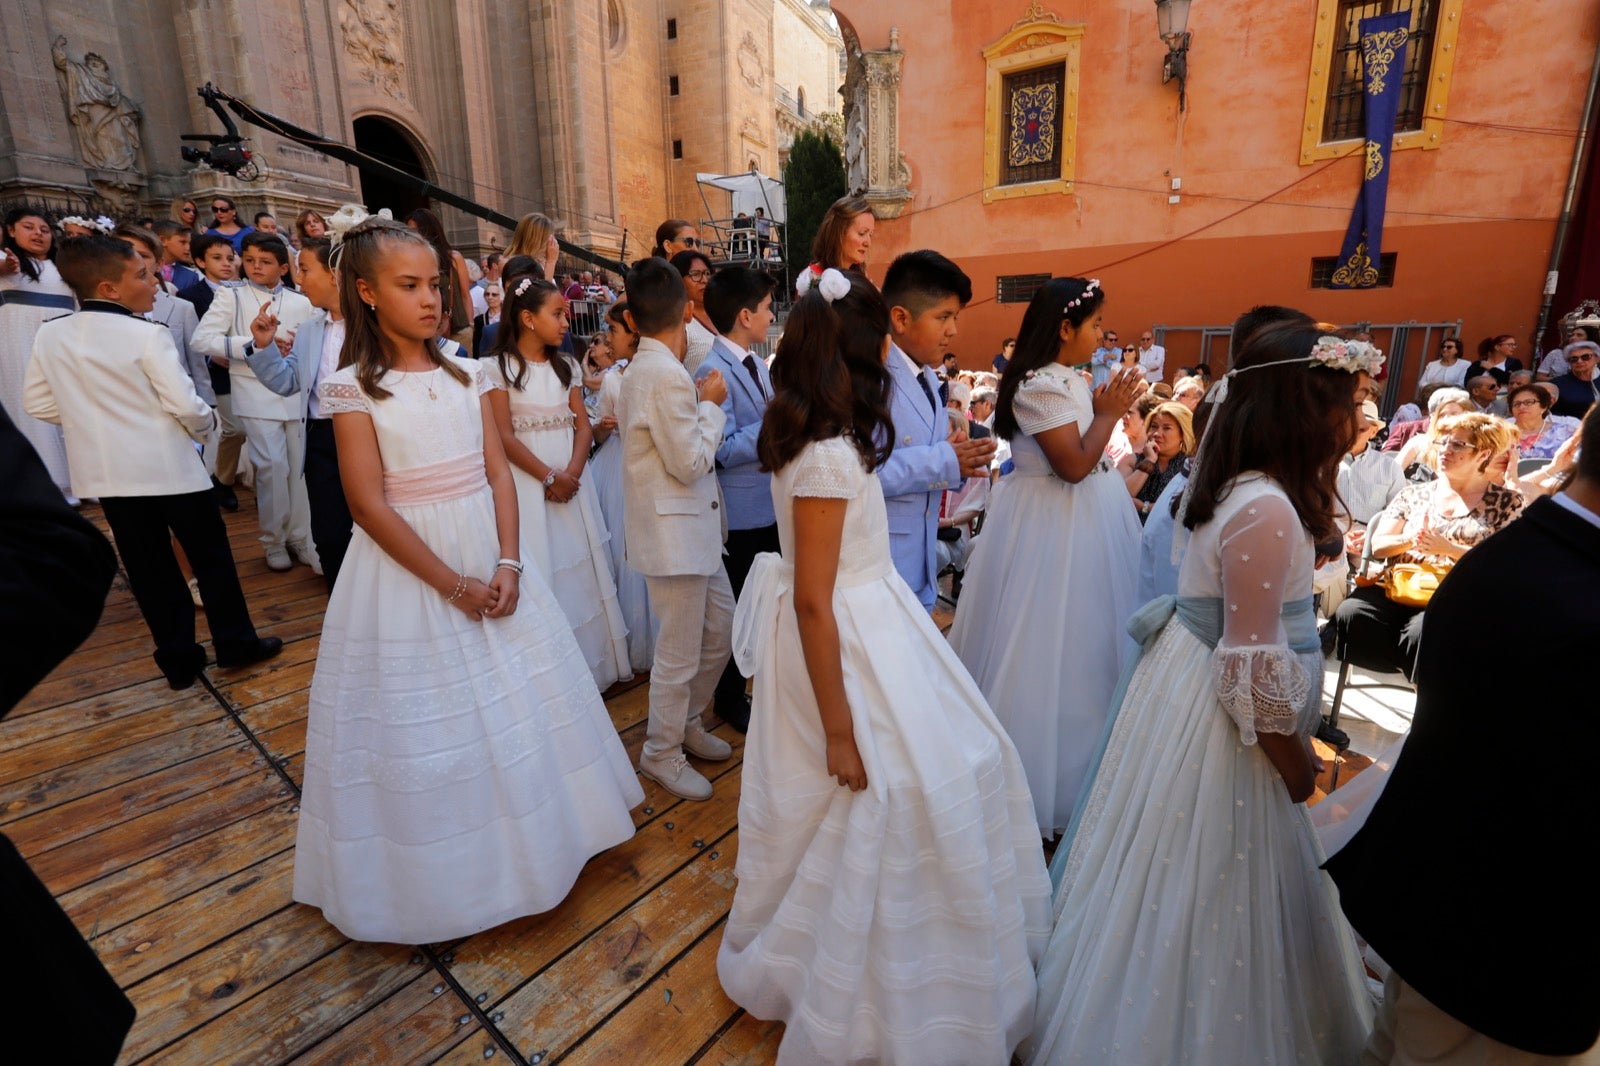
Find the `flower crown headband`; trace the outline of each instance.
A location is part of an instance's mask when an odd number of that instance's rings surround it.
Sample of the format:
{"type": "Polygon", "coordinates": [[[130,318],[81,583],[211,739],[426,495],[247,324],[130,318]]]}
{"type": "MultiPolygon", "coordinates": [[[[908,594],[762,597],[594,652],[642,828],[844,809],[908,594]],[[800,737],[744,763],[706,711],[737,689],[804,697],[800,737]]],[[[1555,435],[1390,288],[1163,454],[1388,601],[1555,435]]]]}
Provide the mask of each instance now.
{"type": "Polygon", "coordinates": [[[1206,398],[1204,402],[1219,404],[1226,400],[1230,381],[1237,375],[1258,369],[1298,364],[1314,364],[1351,373],[1366,371],[1370,376],[1376,376],[1385,364],[1382,351],[1370,343],[1357,340],[1349,340],[1332,335],[1323,335],[1316,342],[1309,356],[1299,359],[1281,360],[1228,370],[1206,398]]]}
{"type": "Polygon", "coordinates": [[[1098,278],[1089,278],[1086,283],[1084,290],[1076,297],[1065,304],[1063,311],[1063,317],[1081,305],[1100,289],[1101,283],[1098,278]]]}
{"type": "MultiPolygon", "coordinates": [[[[851,286],[850,280],[842,271],[831,267],[823,270],[815,282],[819,294],[830,304],[849,293],[851,286]]],[[[796,282],[797,295],[804,296],[812,287],[813,271],[807,268],[796,282]]]]}
{"type": "Polygon", "coordinates": [[[380,209],[375,215],[369,214],[362,205],[348,203],[341,206],[338,211],[324,219],[330,242],[330,265],[337,264],[345,241],[362,229],[375,219],[393,221],[392,212],[387,208],[380,209]]]}
{"type": "Polygon", "coordinates": [[[93,219],[73,215],[62,218],[58,224],[63,229],[70,224],[96,231],[102,235],[111,235],[117,226],[115,220],[103,215],[93,219]]]}

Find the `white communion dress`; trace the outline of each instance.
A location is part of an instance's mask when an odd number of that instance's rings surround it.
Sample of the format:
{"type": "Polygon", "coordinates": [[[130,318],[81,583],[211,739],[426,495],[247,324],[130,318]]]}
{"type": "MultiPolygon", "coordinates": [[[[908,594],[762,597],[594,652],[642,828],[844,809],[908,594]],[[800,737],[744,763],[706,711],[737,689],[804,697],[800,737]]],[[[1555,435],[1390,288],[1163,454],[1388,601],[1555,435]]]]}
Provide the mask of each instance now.
{"type": "MultiPolygon", "coordinates": [[[[474,621],[392,558],[358,525],[328,607],[310,693],[303,794],[297,836],[294,899],[321,908],[328,920],[353,939],[414,944],[461,937],[560,904],[591,856],[632,837],[630,809],[643,801],[642,790],[564,616],[542,579],[530,568],[521,577],[519,604],[512,616],[474,621]]],[[[321,407],[326,414],[368,413],[377,432],[387,501],[440,559],[468,575],[487,580],[500,556],[492,491],[485,478],[480,395],[492,387],[474,360],[453,359],[470,377],[465,387],[443,372],[386,373],[379,383],[393,395],[377,401],[363,394],[350,367],[321,383],[321,407]]]]}
{"type": "Polygon", "coordinates": [[[77,302],[52,260],[32,260],[40,275],[35,282],[20,270],[0,277],[0,404],[43,461],[54,483],[67,493],[70,483],[63,431],[61,427],[35,418],[25,412],[22,404],[24,375],[31,359],[35,333],[44,322],[74,312],[77,302]]]}
{"type": "Polygon", "coordinates": [[[1109,705],[1131,647],[1123,629],[1136,608],[1141,527],[1123,480],[1105,461],[1076,485],[1058,478],[1033,435],[1073,423],[1084,434],[1093,422],[1092,397],[1078,372],[1052,363],[1021,382],[1012,408],[1021,431],[1012,442],[1013,472],[1002,478],[991,499],[981,535],[975,537],[950,640],[1022,756],[1042,835],[1052,837],[1068,826],[1093,755],[1104,731],[1109,705]]]}
{"type": "Polygon", "coordinates": [[[1029,1064],[1116,1063],[1120,1066],[1356,1063],[1370,1026],[1371,1004],[1352,937],[1341,913],[1305,805],[1292,801],[1281,777],[1257,743],[1260,733],[1308,736],[1319,718],[1321,661],[1311,604],[1314,547],[1286,494],[1262,474],[1238,478],[1211,521],[1194,531],[1181,568],[1178,597],[1162,597],[1140,609],[1129,628],[1144,648],[1118,709],[1080,817],[1057,855],[1056,925],[1039,972],[1037,1024],[1025,1050],[1029,1064]]]}
{"type": "MultiPolygon", "coordinates": [[[[645,579],[627,563],[624,535],[625,505],[622,466],[623,443],[619,429],[602,443],[590,459],[590,470],[604,522],[609,533],[608,548],[619,602],[626,627],[629,658],[635,674],[647,673],[653,665],[656,622],[651,612],[645,579]]],[[[609,370],[603,379],[596,409],[600,417],[613,416],[621,426],[621,375],[623,367],[619,365],[609,370]]]]}
{"type": "MultiPolygon", "coordinates": [[[[548,501],[540,479],[513,464],[522,528],[532,553],[527,562],[538,570],[562,607],[600,691],[633,676],[627,645],[627,631],[612,574],[607,531],[594,486],[581,481],[576,496],[564,503],[548,501]]],[[[521,388],[512,388],[495,359],[484,360],[482,364],[492,384],[507,391],[514,434],[540,461],[560,471],[571,461],[576,418],[569,404],[570,389],[581,388],[580,370],[568,356],[557,355],[568,362],[571,386],[563,386],[549,362],[528,362],[521,388]]]]}
{"type": "Polygon", "coordinates": [[[718,973],[729,996],[756,1017],[785,1021],[779,1064],[870,1063],[892,1066],[1005,1066],[1032,1024],[1034,966],[1049,926],[1048,881],[1023,771],[1015,749],[891,560],[882,487],[843,438],[814,443],[772,477],[772,490],[784,560],[794,553],[793,497],[823,497],[847,500],[835,597],[844,684],[868,786],[858,793],[840,786],[827,772],[824,732],[805,663],[792,596],[792,566],[769,553],[758,556],[735,612],[735,655],[742,671],[754,677],[753,709],[744,757],[737,889],[718,957],[718,973]]]}

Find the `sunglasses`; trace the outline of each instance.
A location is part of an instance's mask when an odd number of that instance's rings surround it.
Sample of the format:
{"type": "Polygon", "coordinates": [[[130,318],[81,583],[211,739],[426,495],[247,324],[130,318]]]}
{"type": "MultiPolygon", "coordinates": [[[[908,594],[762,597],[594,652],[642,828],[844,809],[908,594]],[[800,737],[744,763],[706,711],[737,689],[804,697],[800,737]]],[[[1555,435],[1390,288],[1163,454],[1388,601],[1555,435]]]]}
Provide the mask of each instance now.
{"type": "Polygon", "coordinates": [[[186,206],[180,209],[180,214],[191,215],[197,213],[197,209],[192,206],[186,206]]]}
{"type": "Polygon", "coordinates": [[[700,247],[700,243],[699,239],[695,237],[674,238],[674,242],[691,249],[700,247]]]}
{"type": "Polygon", "coordinates": [[[234,211],[234,208],[228,207],[224,205],[213,205],[212,209],[214,213],[230,213],[234,211]]]}

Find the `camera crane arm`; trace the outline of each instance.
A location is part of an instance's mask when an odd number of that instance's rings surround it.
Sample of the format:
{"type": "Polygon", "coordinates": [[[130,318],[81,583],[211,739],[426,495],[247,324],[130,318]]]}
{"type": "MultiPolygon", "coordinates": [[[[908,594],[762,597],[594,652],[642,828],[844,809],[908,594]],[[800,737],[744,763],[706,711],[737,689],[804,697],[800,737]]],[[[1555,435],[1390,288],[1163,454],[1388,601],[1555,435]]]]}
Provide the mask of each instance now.
{"type": "MultiPolygon", "coordinates": [[[[219,146],[230,138],[237,139],[237,127],[222,109],[223,104],[246,123],[261,128],[352,166],[363,172],[381,176],[477,217],[514,231],[518,220],[362,152],[350,146],[283,120],[207,83],[197,91],[211,109],[221,116],[230,136],[216,139],[219,146]]],[[[563,252],[618,274],[627,273],[624,264],[558,238],[558,244],[563,252]]],[[[210,139],[218,135],[203,135],[210,139]]]]}

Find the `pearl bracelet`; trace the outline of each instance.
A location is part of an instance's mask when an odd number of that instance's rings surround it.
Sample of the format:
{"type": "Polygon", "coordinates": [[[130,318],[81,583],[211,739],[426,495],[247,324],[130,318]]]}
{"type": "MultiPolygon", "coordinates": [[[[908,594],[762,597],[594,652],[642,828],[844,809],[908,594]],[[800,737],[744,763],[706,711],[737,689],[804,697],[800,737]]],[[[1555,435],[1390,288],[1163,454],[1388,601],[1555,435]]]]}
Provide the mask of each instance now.
{"type": "Polygon", "coordinates": [[[454,590],[449,596],[445,597],[446,604],[453,604],[461,598],[467,589],[468,581],[464,573],[458,575],[458,580],[454,590]]]}

